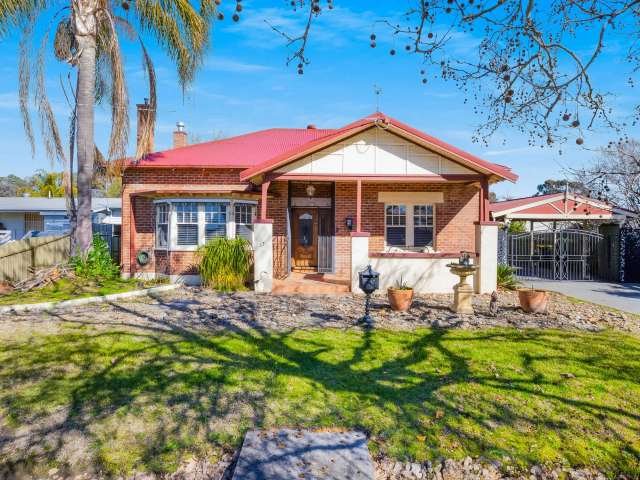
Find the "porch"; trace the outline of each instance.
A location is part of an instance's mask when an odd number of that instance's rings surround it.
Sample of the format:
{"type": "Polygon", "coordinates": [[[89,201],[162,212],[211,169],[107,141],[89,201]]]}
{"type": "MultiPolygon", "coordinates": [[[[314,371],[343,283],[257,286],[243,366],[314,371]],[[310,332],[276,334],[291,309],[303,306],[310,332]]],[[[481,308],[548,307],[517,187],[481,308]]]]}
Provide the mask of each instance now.
{"type": "Polygon", "coordinates": [[[384,179],[318,179],[309,177],[292,180],[278,178],[262,183],[259,214],[255,221],[255,287],[257,291],[277,293],[328,293],[357,292],[358,272],[370,264],[381,273],[381,290],[400,282],[410,284],[417,292],[450,293],[458,278],[450,273],[447,264],[457,259],[462,251],[467,251],[483,267],[476,279],[476,292],[483,293],[495,289],[495,261],[497,246],[497,224],[479,221],[485,211],[484,183],[467,179],[416,179],[412,181],[384,179]]]}

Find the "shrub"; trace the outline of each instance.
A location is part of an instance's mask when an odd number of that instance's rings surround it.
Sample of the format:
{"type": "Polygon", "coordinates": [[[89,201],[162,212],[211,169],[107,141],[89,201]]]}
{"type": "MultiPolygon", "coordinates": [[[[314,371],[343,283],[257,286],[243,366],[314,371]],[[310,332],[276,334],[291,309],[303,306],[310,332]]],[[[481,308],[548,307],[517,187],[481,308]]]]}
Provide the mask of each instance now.
{"type": "Polygon", "coordinates": [[[200,261],[199,270],[203,284],[221,291],[234,291],[243,289],[249,277],[252,261],[252,253],[250,244],[246,239],[240,238],[233,239],[221,238],[216,238],[209,241],[203,246],[198,249],[198,256],[200,261]]]}
{"type": "Polygon", "coordinates": [[[85,257],[75,257],[71,259],[77,276],[92,279],[114,279],[120,276],[120,266],[114,262],[111,256],[107,242],[100,235],[95,235],[92,244],[92,248],[85,257]]]}
{"type": "Polygon", "coordinates": [[[513,234],[523,233],[527,231],[526,229],[526,225],[524,221],[510,221],[508,229],[508,233],[513,234]]]}
{"type": "Polygon", "coordinates": [[[515,268],[505,264],[499,264],[497,268],[497,285],[502,288],[512,290],[516,289],[520,284],[515,275],[515,268]]]}

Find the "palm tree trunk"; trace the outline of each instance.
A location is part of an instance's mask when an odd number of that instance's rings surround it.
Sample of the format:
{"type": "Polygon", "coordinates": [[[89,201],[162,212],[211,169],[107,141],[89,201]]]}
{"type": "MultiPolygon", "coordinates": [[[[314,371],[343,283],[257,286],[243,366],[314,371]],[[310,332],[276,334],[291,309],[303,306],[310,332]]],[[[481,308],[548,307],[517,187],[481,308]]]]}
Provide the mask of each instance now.
{"type": "Polygon", "coordinates": [[[95,149],[94,134],[94,112],[96,53],[95,37],[91,35],[75,35],[78,41],[80,54],[77,65],[78,72],[77,93],[77,128],[76,133],[78,170],[77,179],[77,223],[74,237],[75,255],[86,255],[92,245],[92,211],[91,204],[95,149]]]}

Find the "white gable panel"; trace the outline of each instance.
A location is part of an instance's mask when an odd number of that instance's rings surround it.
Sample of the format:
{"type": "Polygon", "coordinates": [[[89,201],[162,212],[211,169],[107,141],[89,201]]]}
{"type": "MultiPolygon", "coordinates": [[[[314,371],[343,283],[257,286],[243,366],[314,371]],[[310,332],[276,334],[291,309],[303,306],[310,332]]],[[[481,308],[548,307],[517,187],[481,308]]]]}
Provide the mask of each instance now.
{"type": "Polygon", "coordinates": [[[328,155],[320,154],[316,154],[312,155],[311,169],[312,173],[324,174],[327,173],[333,173],[342,171],[343,155],[341,151],[337,153],[332,153],[328,155]]]}
{"type": "Polygon", "coordinates": [[[475,173],[475,172],[459,164],[454,162],[447,159],[443,159],[441,166],[441,174],[471,174],[475,173]]]}
{"type": "Polygon", "coordinates": [[[278,169],[277,171],[283,173],[311,174],[378,175],[427,175],[450,174],[474,174],[473,170],[469,169],[438,154],[381,129],[373,128],[332,146],[278,169]]]}
{"type": "Polygon", "coordinates": [[[368,171],[375,168],[376,149],[375,145],[359,141],[359,142],[344,145],[343,150],[343,169],[341,173],[348,174],[357,174],[368,171]]]}
{"type": "Polygon", "coordinates": [[[375,174],[405,175],[407,171],[407,145],[398,145],[382,144],[377,147],[376,153],[375,174]]]}
{"type": "Polygon", "coordinates": [[[440,157],[436,154],[421,154],[419,155],[414,153],[410,157],[407,163],[407,174],[412,175],[417,175],[428,174],[436,175],[440,173],[440,157]]]}

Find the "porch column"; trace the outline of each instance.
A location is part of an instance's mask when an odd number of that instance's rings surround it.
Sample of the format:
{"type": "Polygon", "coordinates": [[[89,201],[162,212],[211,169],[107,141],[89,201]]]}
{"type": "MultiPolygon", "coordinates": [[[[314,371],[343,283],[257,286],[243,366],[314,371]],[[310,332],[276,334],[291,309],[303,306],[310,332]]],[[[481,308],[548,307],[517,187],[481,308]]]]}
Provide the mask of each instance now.
{"type": "Polygon", "coordinates": [[[267,218],[268,189],[271,182],[265,181],[261,186],[260,218],[254,222],[254,290],[259,293],[267,293],[272,291],[273,275],[273,220],[267,218]]]}
{"type": "Polygon", "coordinates": [[[351,232],[351,291],[354,293],[363,293],[359,288],[359,272],[365,269],[370,262],[369,255],[369,233],[361,232],[351,232]]]}
{"type": "Polygon", "coordinates": [[[273,280],[273,220],[268,220],[259,219],[254,222],[254,288],[257,293],[266,293],[271,292],[273,280]]]}
{"type": "Polygon", "coordinates": [[[498,244],[498,230],[499,226],[498,222],[493,222],[481,221],[476,223],[476,229],[475,233],[476,241],[476,252],[479,256],[476,261],[481,268],[476,272],[474,281],[476,293],[492,293],[497,287],[498,244]]]}
{"type": "Polygon", "coordinates": [[[268,193],[268,189],[271,182],[266,181],[261,184],[261,203],[260,216],[260,220],[267,220],[267,211],[268,193]]]}
{"type": "Polygon", "coordinates": [[[361,223],[361,219],[362,197],[362,181],[358,178],[356,186],[356,233],[362,232],[361,223]]]}

